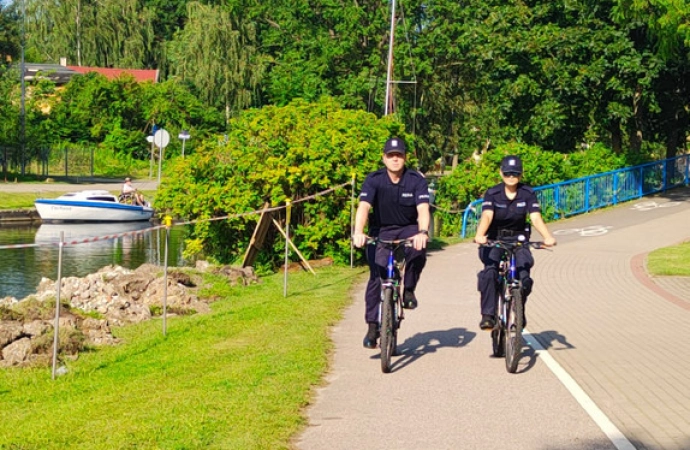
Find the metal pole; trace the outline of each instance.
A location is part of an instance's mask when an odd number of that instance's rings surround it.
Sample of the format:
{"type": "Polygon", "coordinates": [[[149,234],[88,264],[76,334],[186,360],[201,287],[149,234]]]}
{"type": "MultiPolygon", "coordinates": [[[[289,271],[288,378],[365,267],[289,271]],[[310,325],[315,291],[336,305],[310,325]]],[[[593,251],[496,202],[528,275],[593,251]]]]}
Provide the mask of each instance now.
{"type": "Polygon", "coordinates": [[[164,147],[159,147],[159,158],[158,177],[158,183],[160,186],[161,176],[162,164],[164,147]]]}
{"type": "Polygon", "coordinates": [[[149,179],[153,178],[152,177],[153,168],[154,160],[154,141],[152,137],[151,144],[151,153],[150,166],[149,179]]]}
{"type": "Polygon", "coordinates": [[[21,72],[20,76],[21,84],[21,94],[20,117],[20,128],[21,150],[21,174],[25,175],[26,154],[25,156],[26,149],[25,102],[26,93],[25,82],[25,21],[26,13],[25,8],[26,0],[22,0],[22,17],[21,40],[21,72]]]}
{"type": "Polygon", "coordinates": [[[165,236],[164,259],[164,280],[163,303],[163,335],[166,336],[167,330],[167,302],[168,268],[168,251],[169,243],[170,227],[172,220],[171,216],[166,216],[165,219],[166,232],[165,236]]]}
{"type": "Polygon", "coordinates": [[[354,244],[352,238],[354,234],[355,218],[355,207],[354,209],[355,201],[355,180],[356,176],[355,172],[352,173],[351,188],[351,228],[350,251],[350,265],[352,269],[354,266],[354,244]]]}
{"type": "Polygon", "coordinates": [[[186,139],[182,139],[182,157],[184,160],[185,152],[185,145],[186,139]]]}
{"type": "Polygon", "coordinates": [[[54,324],[54,339],[53,346],[52,369],[52,379],[56,379],[57,360],[59,341],[59,327],[60,305],[61,272],[64,241],[64,231],[60,231],[60,239],[58,249],[58,269],[56,285],[56,306],[54,324]]]}
{"type": "Polygon", "coordinates": [[[387,66],[386,93],[385,102],[384,115],[388,115],[390,111],[389,110],[389,106],[391,95],[392,72],[393,62],[393,46],[394,40],[395,18],[396,0],[391,0],[391,16],[390,27],[389,46],[387,66]]]}
{"type": "Polygon", "coordinates": [[[285,257],[284,280],[284,297],[287,297],[288,266],[289,260],[289,253],[290,231],[290,223],[291,207],[291,203],[290,199],[286,199],[286,218],[285,235],[286,239],[285,250],[285,257]]]}

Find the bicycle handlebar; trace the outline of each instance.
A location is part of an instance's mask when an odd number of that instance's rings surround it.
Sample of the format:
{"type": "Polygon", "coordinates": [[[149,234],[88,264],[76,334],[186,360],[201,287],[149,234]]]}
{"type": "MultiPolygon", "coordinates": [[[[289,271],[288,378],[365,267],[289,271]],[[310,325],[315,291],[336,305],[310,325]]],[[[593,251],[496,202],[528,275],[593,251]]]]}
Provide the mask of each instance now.
{"type": "Polygon", "coordinates": [[[367,245],[370,245],[379,243],[385,246],[397,246],[401,244],[407,247],[411,247],[413,244],[413,237],[408,238],[392,240],[383,240],[377,237],[368,236],[366,241],[367,245]]]}
{"type": "Polygon", "coordinates": [[[544,241],[507,241],[498,239],[500,240],[489,240],[484,244],[479,244],[480,247],[491,247],[502,248],[511,250],[520,247],[530,247],[536,249],[547,249],[550,247],[545,245],[544,241]]]}

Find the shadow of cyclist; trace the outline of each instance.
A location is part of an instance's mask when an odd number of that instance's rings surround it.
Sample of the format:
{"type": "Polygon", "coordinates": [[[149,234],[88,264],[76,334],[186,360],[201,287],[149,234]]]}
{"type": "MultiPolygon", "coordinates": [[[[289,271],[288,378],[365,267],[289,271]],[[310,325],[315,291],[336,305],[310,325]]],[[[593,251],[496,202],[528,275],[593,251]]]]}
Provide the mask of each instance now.
{"type": "Polygon", "coordinates": [[[530,333],[525,335],[520,359],[518,369],[515,373],[523,373],[529,371],[536,363],[538,356],[537,350],[567,350],[575,348],[563,335],[553,330],[549,330],[538,333],[530,333]],[[529,341],[536,341],[538,345],[536,349],[529,345],[529,341]],[[553,345],[555,341],[558,345],[553,345]]]}
{"type": "Polygon", "coordinates": [[[537,333],[531,333],[531,336],[535,339],[547,350],[565,350],[574,349],[575,347],[567,341],[567,338],[558,332],[554,330],[547,330],[537,333]]]}
{"type": "Polygon", "coordinates": [[[406,339],[403,343],[399,343],[397,347],[397,353],[400,357],[392,362],[392,366],[391,371],[395,371],[412,363],[421,357],[427,354],[436,352],[440,348],[457,348],[467,346],[474,338],[477,333],[471,332],[464,328],[453,328],[447,330],[418,333],[406,339]]]}

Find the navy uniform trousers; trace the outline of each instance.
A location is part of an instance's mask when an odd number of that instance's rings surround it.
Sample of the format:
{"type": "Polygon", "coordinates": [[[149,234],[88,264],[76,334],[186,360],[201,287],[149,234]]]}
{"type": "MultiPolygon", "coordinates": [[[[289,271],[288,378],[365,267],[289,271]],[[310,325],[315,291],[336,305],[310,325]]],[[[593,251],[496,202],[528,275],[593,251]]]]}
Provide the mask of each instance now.
{"type": "MultiPolygon", "coordinates": [[[[478,273],[478,289],[481,299],[481,314],[486,315],[495,315],[498,295],[498,268],[504,250],[493,247],[479,247],[479,257],[485,268],[478,273]]],[[[516,265],[518,276],[522,283],[522,292],[523,302],[526,302],[528,295],[532,292],[533,281],[530,275],[530,270],[534,263],[533,256],[528,248],[522,247],[517,249],[516,254],[516,265]]]]}
{"type": "MultiPolygon", "coordinates": [[[[381,295],[380,279],[386,276],[386,266],[388,250],[379,246],[369,245],[366,250],[370,274],[365,295],[366,308],[365,313],[365,320],[370,323],[378,322],[379,306],[381,295]]],[[[414,291],[426,262],[426,250],[416,250],[412,247],[404,247],[405,253],[406,265],[404,277],[404,284],[405,290],[414,291]]],[[[418,233],[418,228],[416,224],[399,227],[388,227],[381,229],[378,233],[378,237],[383,240],[391,240],[408,238],[418,233]]],[[[376,236],[370,230],[370,236],[376,236]]]]}

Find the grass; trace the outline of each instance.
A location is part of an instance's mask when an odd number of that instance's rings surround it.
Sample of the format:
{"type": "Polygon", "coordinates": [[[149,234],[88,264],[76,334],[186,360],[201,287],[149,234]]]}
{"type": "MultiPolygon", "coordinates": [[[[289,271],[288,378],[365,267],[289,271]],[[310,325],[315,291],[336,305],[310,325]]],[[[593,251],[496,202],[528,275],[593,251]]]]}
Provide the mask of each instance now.
{"type": "Polygon", "coordinates": [[[287,299],[283,297],[283,274],[265,277],[259,285],[232,288],[216,284],[212,289],[224,299],[213,303],[210,314],[168,318],[167,336],[163,336],[161,319],[113,330],[125,343],[83,354],[75,361],[66,362],[68,373],[52,381],[50,369],[0,369],[0,449],[290,449],[290,440],[305,424],[303,409],[311,402],[312,388],[320,383],[327,368],[332,347],[328,329],[341,318],[343,310],[350,302],[352,284],[362,279],[363,269],[328,267],[318,271],[316,276],[309,273],[289,274],[287,299]]]}
{"type": "Polygon", "coordinates": [[[647,264],[647,270],[653,276],[690,276],[690,241],[681,244],[659,249],[652,252],[648,255],[647,264]]]}

